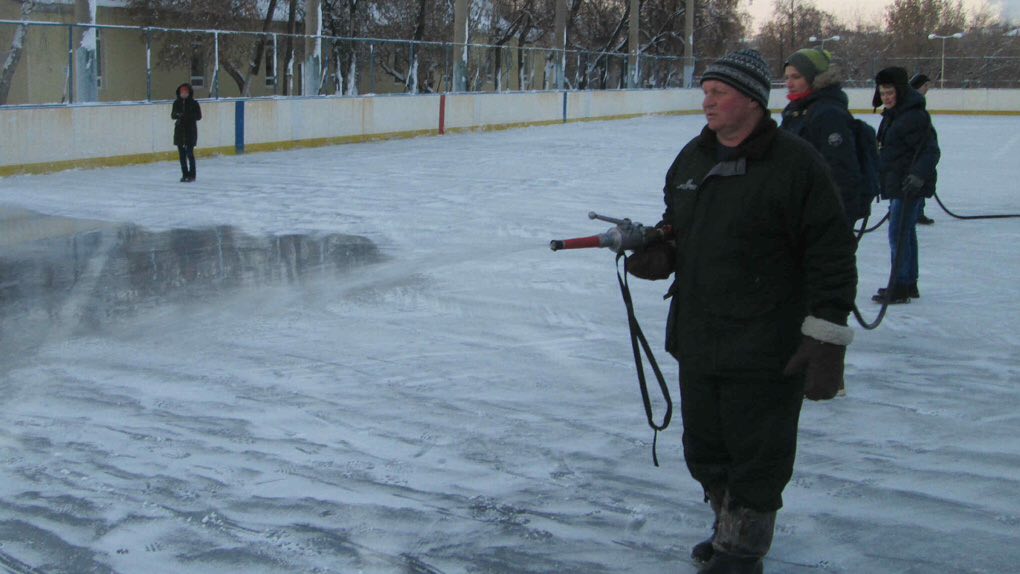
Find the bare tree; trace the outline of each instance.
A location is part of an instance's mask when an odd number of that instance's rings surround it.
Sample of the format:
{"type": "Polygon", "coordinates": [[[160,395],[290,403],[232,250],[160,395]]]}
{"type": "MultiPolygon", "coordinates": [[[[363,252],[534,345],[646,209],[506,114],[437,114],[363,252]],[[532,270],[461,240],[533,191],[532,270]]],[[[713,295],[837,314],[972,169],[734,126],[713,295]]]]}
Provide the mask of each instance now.
{"type": "Polygon", "coordinates": [[[841,32],[837,19],[830,13],[820,10],[812,2],[801,0],[795,6],[788,0],[774,0],[774,8],[772,18],[761,28],[757,39],[760,52],[773,64],[773,73],[782,74],[782,64],[793,52],[809,46],[809,38],[813,36],[828,37],[841,32]]]}
{"type": "Polygon", "coordinates": [[[269,0],[265,18],[263,22],[262,30],[263,34],[259,36],[249,65],[248,70],[240,84],[242,88],[241,94],[245,97],[251,96],[251,78],[259,72],[264,54],[266,49],[267,34],[272,23],[276,12],[277,0],[269,0]]]}
{"type": "MultiPolygon", "coordinates": [[[[645,55],[680,57],[694,55],[718,56],[737,45],[744,36],[749,18],[740,8],[738,0],[705,0],[696,3],[695,24],[695,46],[687,46],[683,31],[686,15],[686,2],[682,0],[641,0],[639,4],[641,27],[639,53],[645,55]]],[[[624,80],[622,74],[614,75],[613,68],[614,60],[621,63],[617,55],[627,50],[626,32],[630,17],[630,2],[626,0],[568,0],[568,48],[591,53],[575,56],[572,86],[579,88],[620,86],[624,80]]],[[[666,86],[680,70],[679,66],[671,67],[667,65],[656,69],[653,75],[646,74],[649,84],[666,86]]]]}
{"type": "MultiPolygon", "coordinates": [[[[452,0],[380,0],[373,3],[373,17],[369,22],[371,36],[383,38],[411,40],[415,42],[429,42],[446,43],[450,41],[454,7],[452,0]]],[[[449,85],[451,77],[447,61],[451,55],[447,46],[420,43],[406,44],[385,43],[378,46],[377,66],[395,82],[403,84],[405,91],[416,93],[437,91],[437,82],[449,85]],[[439,70],[445,71],[442,77],[437,77],[439,70]]],[[[473,29],[477,29],[478,13],[471,20],[473,29]]]]}
{"type": "Polygon", "coordinates": [[[294,45],[294,36],[297,30],[298,0],[290,0],[288,10],[287,34],[285,44],[284,73],[285,76],[283,88],[283,95],[289,95],[293,92],[294,64],[294,58],[295,54],[294,45]]]}
{"type": "MultiPolygon", "coordinates": [[[[128,7],[133,19],[145,25],[210,30],[255,31],[259,22],[263,22],[262,31],[267,31],[275,11],[276,0],[270,2],[271,10],[263,19],[258,0],[233,0],[227,3],[220,0],[128,0],[128,7]]],[[[215,53],[219,54],[218,65],[236,82],[239,93],[246,94],[250,92],[251,65],[260,61],[265,48],[265,35],[220,34],[217,46],[213,47],[215,40],[212,34],[167,34],[158,56],[159,64],[167,68],[183,67],[189,65],[196,51],[200,51],[208,62],[215,53]],[[241,70],[246,68],[250,71],[246,74],[241,70]],[[246,67],[240,62],[249,62],[246,67]]]]}
{"type": "Polygon", "coordinates": [[[930,33],[946,35],[964,31],[966,23],[966,14],[961,1],[943,0],[895,0],[886,12],[886,23],[893,50],[899,57],[912,57],[933,56],[937,47],[927,38],[930,33]]]}
{"type": "MultiPolygon", "coordinates": [[[[15,30],[10,49],[0,69],[0,105],[5,105],[8,100],[9,93],[13,79],[25,47],[28,26],[20,23],[15,30]]],[[[20,12],[22,20],[27,20],[35,6],[35,0],[21,0],[20,12]]]]}

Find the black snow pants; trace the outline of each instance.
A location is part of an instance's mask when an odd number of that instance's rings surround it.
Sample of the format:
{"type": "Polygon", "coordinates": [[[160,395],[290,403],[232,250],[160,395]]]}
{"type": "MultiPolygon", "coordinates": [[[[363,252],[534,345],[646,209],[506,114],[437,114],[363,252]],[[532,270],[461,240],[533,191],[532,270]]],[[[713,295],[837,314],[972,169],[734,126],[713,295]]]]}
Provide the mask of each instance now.
{"type": "Polygon", "coordinates": [[[194,152],[195,146],[178,146],[180,164],[183,177],[196,178],[196,164],[194,152]]]}
{"type": "Polygon", "coordinates": [[[691,475],[708,491],[723,488],[727,490],[733,503],[761,512],[775,511],[782,507],[782,492],[792,476],[804,383],[802,377],[783,377],[779,375],[726,376],[701,374],[682,370],[680,388],[681,392],[684,454],[691,475]]]}

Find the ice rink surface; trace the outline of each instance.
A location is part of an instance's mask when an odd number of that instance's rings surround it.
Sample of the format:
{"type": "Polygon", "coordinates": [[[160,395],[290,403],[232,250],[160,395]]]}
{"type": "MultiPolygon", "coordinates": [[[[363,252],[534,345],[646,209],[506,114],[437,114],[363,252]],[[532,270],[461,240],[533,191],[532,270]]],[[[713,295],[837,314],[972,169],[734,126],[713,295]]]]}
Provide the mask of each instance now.
{"type": "MultiPolygon", "coordinates": [[[[665,573],[694,574],[688,551],[710,530],[711,514],[682,460],[679,414],[659,440],[660,469],[651,466],[651,432],[645,424],[611,252],[549,252],[548,240],[601,232],[607,225],[587,220],[589,210],[655,224],[660,215],[663,177],[676,152],[701,129],[700,117],[651,117],[626,121],[567,125],[200,160],[196,184],[179,184],[176,163],[0,179],[0,204],[76,219],[133,225],[152,233],[230,225],[251,237],[345,234],[374,241],[382,257],[356,268],[129,306],[125,312],[83,319],[103,288],[97,277],[117,270],[100,258],[83,265],[73,296],[39,319],[30,308],[0,336],[0,571],[66,573],[665,573]]],[[[797,460],[766,573],[1010,573],[1020,558],[1020,220],[955,221],[930,203],[936,225],[919,228],[922,299],[893,308],[879,330],[859,333],[847,355],[847,398],[804,405],[797,460]]],[[[950,208],[963,213],[1020,213],[1020,118],[935,116],[943,152],[938,191],[950,208]]],[[[878,310],[869,297],[888,275],[888,249],[883,228],[861,244],[859,304],[870,318],[878,310]]],[[[665,320],[664,283],[633,282],[638,314],[656,349],[660,349],[665,320]]],[[[658,353],[677,396],[675,362],[658,353]]]]}

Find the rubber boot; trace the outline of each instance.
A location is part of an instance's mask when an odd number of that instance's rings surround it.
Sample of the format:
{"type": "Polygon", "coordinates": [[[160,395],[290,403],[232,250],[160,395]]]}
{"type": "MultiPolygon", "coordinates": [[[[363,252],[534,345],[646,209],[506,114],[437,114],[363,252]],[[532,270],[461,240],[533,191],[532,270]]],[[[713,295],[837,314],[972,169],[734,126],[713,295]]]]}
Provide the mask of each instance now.
{"type": "Polygon", "coordinates": [[[895,285],[891,292],[884,288],[880,288],[876,294],[872,296],[872,300],[879,303],[883,303],[888,299],[890,304],[902,304],[910,302],[911,291],[909,286],[903,286],[895,285]]]}
{"type": "Polygon", "coordinates": [[[727,498],[720,512],[718,525],[713,543],[713,557],[700,572],[704,574],[763,574],[763,559],[770,548],[773,536],[776,516],[775,512],[760,512],[741,506],[733,505],[727,498]]]}
{"type": "Polygon", "coordinates": [[[705,499],[710,505],[713,511],[715,517],[712,528],[712,533],[710,537],[694,546],[691,552],[691,558],[696,561],[702,563],[708,563],[712,558],[714,553],[713,542],[717,532],[722,503],[725,495],[725,489],[721,487],[715,488],[707,488],[705,491],[705,499]]]}

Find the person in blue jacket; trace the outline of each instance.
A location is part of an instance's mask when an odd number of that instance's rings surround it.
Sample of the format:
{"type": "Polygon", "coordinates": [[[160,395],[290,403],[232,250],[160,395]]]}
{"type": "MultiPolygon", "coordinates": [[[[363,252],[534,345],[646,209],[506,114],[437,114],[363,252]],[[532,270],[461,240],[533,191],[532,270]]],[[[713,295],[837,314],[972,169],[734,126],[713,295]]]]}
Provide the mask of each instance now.
{"type": "Polygon", "coordinates": [[[848,225],[853,228],[854,222],[868,214],[873,193],[868,187],[857,155],[852,116],[849,111],[848,98],[841,86],[838,65],[832,62],[832,56],[828,51],[817,49],[802,49],[792,54],[785,64],[784,72],[789,103],[783,111],[781,128],[805,139],[820,153],[829,166],[841,197],[848,225]]]}
{"type": "Polygon", "coordinates": [[[924,97],[909,85],[907,71],[899,66],[882,69],[876,76],[876,88],[873,100],[874,107],[883,106],[882,118],[878,133],[882,197],[889,200],[889,240],[895,276],[891,293],[882,288],[872,297],[876,302],[905,303],[920,296],[917,283],[919,271],[916,227],[921,205],[920,199],[933,196],[935,188],[940,151],[924,97]]]}

